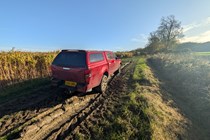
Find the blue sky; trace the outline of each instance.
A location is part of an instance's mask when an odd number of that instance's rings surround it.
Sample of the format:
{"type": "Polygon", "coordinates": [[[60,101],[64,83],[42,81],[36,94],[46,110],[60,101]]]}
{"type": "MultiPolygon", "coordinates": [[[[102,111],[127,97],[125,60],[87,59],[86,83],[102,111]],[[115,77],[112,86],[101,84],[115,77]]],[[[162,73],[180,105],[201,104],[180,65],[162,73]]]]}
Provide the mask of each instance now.
{"type": "Polygon", "coordinates": [[[189,41],[200,42],[210,41],[210,0],[125,0],[0,0],[0,50],[9,50],[14,46],[16,50],[37,51],[46,51],[64,49],[94,49],[119,51],[130,50],[137,48],[144,47],[147,42],[147,38],[148,34],[156,29],[160,22],[161,17],[173,14],[177,19],[181,21],[184,28],[185,37],[180,41],[185,42],[189,41]]]}

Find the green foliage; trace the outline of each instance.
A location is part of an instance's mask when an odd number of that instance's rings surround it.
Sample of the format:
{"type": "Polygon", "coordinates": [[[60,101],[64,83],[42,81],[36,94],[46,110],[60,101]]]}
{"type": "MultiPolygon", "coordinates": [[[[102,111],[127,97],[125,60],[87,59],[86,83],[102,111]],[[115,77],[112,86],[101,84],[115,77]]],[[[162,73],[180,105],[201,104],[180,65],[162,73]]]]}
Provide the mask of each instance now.
{"type": "Polygon", "coordinates": [[[177,45],[176,50],[176,51],[183,52],[210,52],[210,42],[200,43],[190,42],[186,42],[188,43],[182,43],[177,45]]]}

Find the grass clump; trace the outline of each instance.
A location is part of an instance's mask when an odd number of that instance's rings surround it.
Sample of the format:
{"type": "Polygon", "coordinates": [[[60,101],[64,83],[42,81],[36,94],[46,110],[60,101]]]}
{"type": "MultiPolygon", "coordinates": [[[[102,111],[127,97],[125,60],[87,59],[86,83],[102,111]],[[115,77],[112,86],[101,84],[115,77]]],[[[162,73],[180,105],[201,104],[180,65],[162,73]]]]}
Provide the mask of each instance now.
{"type": "Polygon", "coordinates": [[[144,58],[140,58],[138,61],[134,71],[133,78],[134,80],[138,80],[145,79],[145,75],[143,70],[147,67],[146,62],[145,64],[145,59],[144,58]]]}

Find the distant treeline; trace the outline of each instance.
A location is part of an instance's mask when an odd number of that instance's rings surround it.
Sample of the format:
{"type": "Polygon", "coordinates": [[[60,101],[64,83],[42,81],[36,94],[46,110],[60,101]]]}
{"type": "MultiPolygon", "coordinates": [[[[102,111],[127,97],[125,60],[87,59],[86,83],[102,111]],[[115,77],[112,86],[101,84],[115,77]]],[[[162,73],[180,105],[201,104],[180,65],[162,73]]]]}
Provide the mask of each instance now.
{"type": "Polygon", "coordinates": [[[186,52],[190,51],[195,52],[210,52],[210,42],[202,43],[198,43],[188,42],[186,43],[178,44],[176,48],[176,51],[182,52],[186,52]]]}
{"type": "Polygon", "coordinates": [[[115,53],[117,57],[122,58],[129,58],[133,56],[134,54],[131,52],[117,52],[115,53]]]}
{"type": "Polygon", "coordinates": [[[37,52],[24,52],[16,51],[13,51],[9,52],[0,52],[0,88],[16,83],[24,81],[31,79],[39,78],[49,76],[50,72],[49,66],[53,59],[56,55],[59,52],[49,52],[45,53],[37,52]]]}

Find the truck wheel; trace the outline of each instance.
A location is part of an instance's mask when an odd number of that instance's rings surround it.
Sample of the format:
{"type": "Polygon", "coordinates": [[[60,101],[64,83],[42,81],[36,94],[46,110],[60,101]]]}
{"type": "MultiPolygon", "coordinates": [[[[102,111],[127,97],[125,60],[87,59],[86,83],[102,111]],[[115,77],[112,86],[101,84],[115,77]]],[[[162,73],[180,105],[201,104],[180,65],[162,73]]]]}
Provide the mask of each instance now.
{"type": "Polygon", "coordinates": [[[121,72],[121,66],[115,73],[115,75],[122,73],[121,72]]]}
{"type": "Polygon", "coordinates": [[[121,66],[118,70],[119,75],[121,72],[121,66]]]}
{"type": "Polygon", "coordinates": [[[94,89],[98,92],[103,93],[106,91],[106,90],[108,82],[108,78],[105,74],[102,78],[100,85],[94,89]]]}

